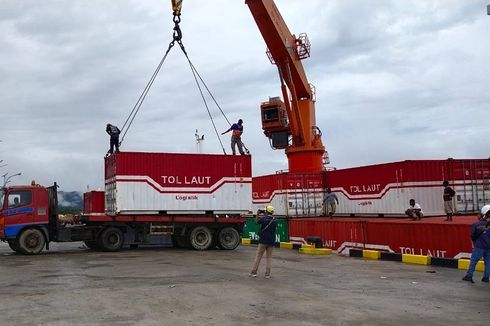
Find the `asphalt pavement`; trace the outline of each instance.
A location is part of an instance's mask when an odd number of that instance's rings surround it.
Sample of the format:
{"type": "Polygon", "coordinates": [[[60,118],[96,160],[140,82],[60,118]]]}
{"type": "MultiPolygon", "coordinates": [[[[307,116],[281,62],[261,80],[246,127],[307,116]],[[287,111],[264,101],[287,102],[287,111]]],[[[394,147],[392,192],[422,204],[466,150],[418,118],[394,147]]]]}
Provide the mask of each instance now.
{"type": "Polygon", "coordinates": [[[373,261],[335,255],[315,256],[299,254],[297,250],[274,249],[272,279],[264,279],[264,260],[257,278],[247,277],[255,255],[255,246],[241,246],[233,251],[213,250],[202,252],[170,248],[125,250],[115,253],[96,252],[85,249],[82,243],[54,244],[51,250],[38,256],[23,256],[12,253],[6,244],[0,242],[0,325],[290,325],[486,325],[490,319],[490,284],[480,282],[481,273],[475,273],[476,284],[461,281],[464,271],[442,267],[410,265],[387,261],[373,261]]]}

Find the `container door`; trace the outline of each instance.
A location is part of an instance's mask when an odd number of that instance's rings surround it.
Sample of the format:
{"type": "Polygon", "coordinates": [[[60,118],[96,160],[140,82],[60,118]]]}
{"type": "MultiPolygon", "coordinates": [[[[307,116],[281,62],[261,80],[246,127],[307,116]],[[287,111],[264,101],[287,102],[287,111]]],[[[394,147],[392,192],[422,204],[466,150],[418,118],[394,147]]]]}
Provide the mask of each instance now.
{"type": "Polygon", "coordinates": [[[490,203],[490,165],[488,160],[461,160],[456,168],[461,176],[454,187],[456,192],[456,208],[459,213],[472,213],[477,212],[485,205],[490,203]]]}

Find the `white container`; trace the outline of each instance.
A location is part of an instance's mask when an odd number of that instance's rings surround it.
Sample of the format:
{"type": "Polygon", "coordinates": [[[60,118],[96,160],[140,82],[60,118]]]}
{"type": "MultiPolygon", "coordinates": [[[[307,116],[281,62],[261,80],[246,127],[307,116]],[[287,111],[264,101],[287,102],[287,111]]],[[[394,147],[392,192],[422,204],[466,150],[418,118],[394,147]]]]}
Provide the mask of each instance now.
{"type": "Polygon", "coordinates": [[[111,214],[152,214],[156,215],[185,214],[224,214],[237,215],[250,212],[252,194],[251,187],[251,161],[250,156],[235,156],[200,154],[152,153],[122,152],[110,156],[105,160],[106,196],[106,213],[111,214]]]}

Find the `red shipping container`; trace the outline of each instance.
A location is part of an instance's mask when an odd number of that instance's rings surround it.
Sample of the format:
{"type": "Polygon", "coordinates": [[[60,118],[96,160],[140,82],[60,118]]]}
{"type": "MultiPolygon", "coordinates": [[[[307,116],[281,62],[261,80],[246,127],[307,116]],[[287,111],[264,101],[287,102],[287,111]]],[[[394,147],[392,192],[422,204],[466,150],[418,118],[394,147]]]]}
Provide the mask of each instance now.
{"type": "Polygon", "coordinates": [[[358,220],[342,220],[322,218],[309,218],[305,219],[292,219],[288,221],[289,240],[294,243],[304,243],[308,237],[316,236],[321,238],[325,248],[329,248],[341,252],[352,247],[362,247],[364,244],[364,239],[363,222],[358,220]]]}
{"type": "Polygon", "coordinates": [[[454,200],[454,208],[461,213],[469,213],[476,212],[483,206],[490,203],[490,159],[457,160],[453,159],[447,160],[426,160],[397,162],[329,171],[325,172],[325,183],[338,197],[340,203],[337,208],[337,214],[346,215],[373,215],[390,216],[403,215],[412,198],[422,206],[425,216],[439,216],[444,214],[442,195],[443,190],[442,181],[447,179],[456,192],[454,200]]]}
{"type": "Polygon", "coordinates": [[[414,221],[403,219],[381,219],[377,218],[355,219],[331,219],[327,218],[307,219],[291,219],[288,224],[290,241],[296,243],[304,243],[308,237],[316,236],[322,239],[324,247],[337,250],[339,254],[349,254],[349,248],[373,250],[405,254],[425,255],[434,257],[455,258],[470,258],[472,249],[472,244],[469,234],[471,224],[477,220],[476,216],[460,216],[455,218],[455,222],[445,222],[444,217],[438,218],[432,218],[420,221],[414,221]]]}
{"type": "Polygon", "coordinates": [[[291,173],[283,172],[277,174],[255,177],[253,178],[252,185],[254,210],[261,209],[268,205],[274,206],[276,215],[292,217],[311,217],[324,215],[322,206],[324,190],[324,178],[323,173],[291,173]]]}
{"type": "Polygon", "coordinates": [[[472,251],[472,242],[469,235],[471,223],[476,222],[476,217],[472,216],[465,217],[457,217],[458,223],[444,223],[442,219],[436,219],[438,222],[423,221],[425,222],[401,221],[394,222],[379,220],[370,220],[366,225],[366,233],[365,246],[380,245],[388,247],[393,252],[405,254],[425,255],[434,257],[455,258],[469,258],[472,251]]]}
{"type": "Polygon", "coordinates": [[[102,215],[105,211],[105,195],[104,191],[91,191],[83,194],[83,213],[86,214],[102,213],[102,215]]]}
{"type": "Polygon", "coordinates": [[[237,214],[248,213],[251,209],[252,196],[251,177],[251,156],[240,156],[204,154],[122,152],[109,156],[105,161],[106,199],[106,210],[111,214],[237,214]]]}

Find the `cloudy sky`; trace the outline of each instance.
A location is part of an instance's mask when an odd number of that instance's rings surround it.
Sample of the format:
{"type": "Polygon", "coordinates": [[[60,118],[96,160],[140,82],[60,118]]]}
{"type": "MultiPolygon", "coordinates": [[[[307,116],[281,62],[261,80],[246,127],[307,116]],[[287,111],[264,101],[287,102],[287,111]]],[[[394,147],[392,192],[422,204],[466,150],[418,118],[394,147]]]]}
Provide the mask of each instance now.
{"type": "MultiPolygon", "coordinates": [[[[306,32],[312,44],[312,56],[303,62],[309,81],[316,86],[317,95],[317,120],[333,166],[340,168],[411,159],[486,158],[490,157],[490,17],[486,13],[487,1],[465,0],[416,1],[332,0],[275,0],[292,33],[306,32]]],[[[1,112],[0,151],[0,175],[22,173],[12,183],[28,183],[33,179],[46,186],[56,180],[64,191],[103,188],[103,157],[110,143],[104,127],[109,121],[121,127],[169,44],[173,27],[170,0],[31,0],[1,0],[0,12],[0,108],[1,112]]],[[[280,94],[277,72],[265,55],[265,44],[246,5],[243,0],[188,1],[184,2],[182,18],[183,41],[191,59],[231,121],[244,120],[245,131],[243,139],[253,154],[254,175],[261,175],[288,168],[284,151],[272,151],[260,128],[259,102],[280,94]]],[[[128,151],[196,152],[195,129],[205,135],[204,152],[220,153],[221,149],[185,58],[175,47],[170,54],[121,148],[128,151]]],[[[219,131],[225,131],[228,126],[215,107],[211,106],[219,131]]],[[[229,134],[221,137],[229,153],[229,134]]]]}

